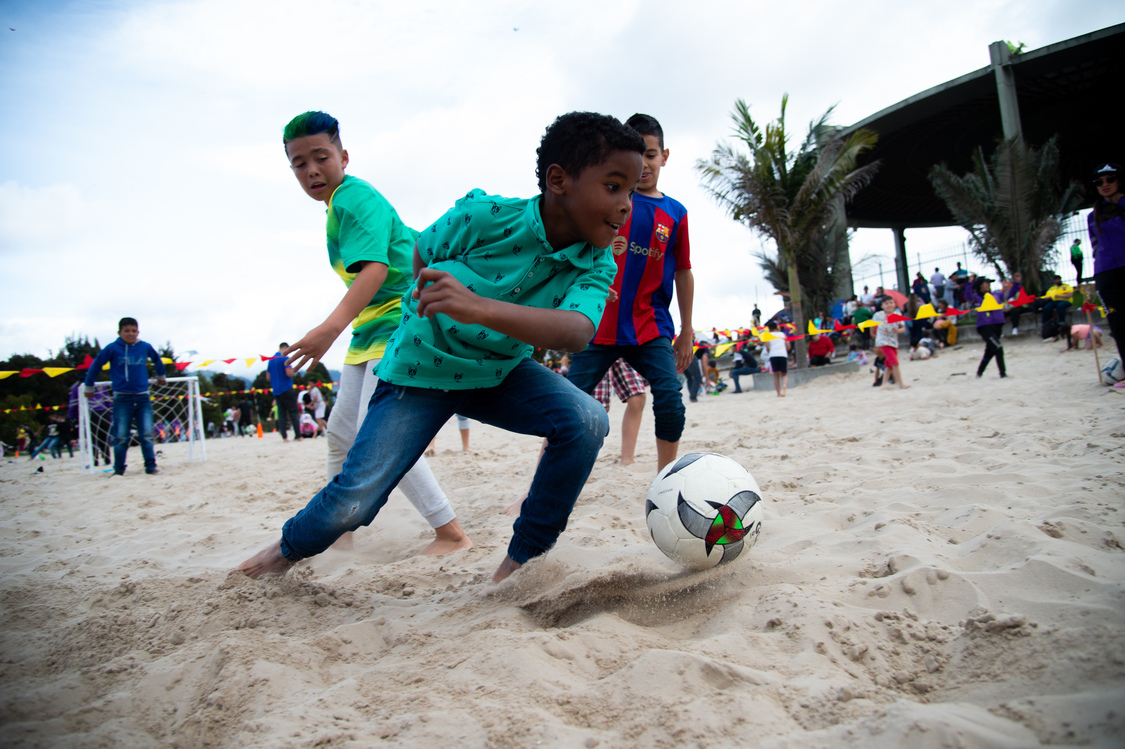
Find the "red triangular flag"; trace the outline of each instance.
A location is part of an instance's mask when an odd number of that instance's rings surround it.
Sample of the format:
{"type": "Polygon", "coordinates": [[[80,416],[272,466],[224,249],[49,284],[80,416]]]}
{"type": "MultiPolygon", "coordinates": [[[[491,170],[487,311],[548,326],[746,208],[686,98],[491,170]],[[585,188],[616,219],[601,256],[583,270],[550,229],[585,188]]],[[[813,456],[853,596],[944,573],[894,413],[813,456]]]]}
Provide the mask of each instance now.
{"type": "Polygon", "coordinates": [[[279,357],[271,356],[260,355],[260,359],[264,362],[269,361],[279,357]]]}
{"type": "Polygon", "coordinates": [[[76,367],[77,370],[85,370],[89,368],[92,364],[94,360],[90,355],[86,354],[84,360],[82,364],[76,367]]]}
{"type": "Polygon", "coordinates": [[[221,360],[225,363],[230,364],[237,359],[235,358],[229,358],[231,359],[227,359],[221,360]]]}
{"type": "Polygon", "coordinates": [[[892,323],[912,321],[912,318],[907,317],[896,313],[891,313],[887,318],[887,323],[892,323]]]}
{"type": "Polygon", "coordinates": [[[42,369],[34,369],[26,368],[22,369],[19,375],[22,378],[26,378],[36,374],[44,372],[42,369]]]}
{"type": "Polygon", "coordinates": [[[946,310],[944,312],[945,315],[950,316],[956,316],[960,315],[967,314],[967,311],[962,311],[955,308],[951,306],[947,306],[946,310]]]}
{"type": "Polygon", "coordinates": [[[182,371],[192,364],[189,362],[183,362],[181,363],[174,363],[174,365],[178,371],[182,371]]]}
{"type": "Polygon", "coordinates": [[[785,340],[790,341],[797,341],[807,336],[803,335],[795,335],[793,336],[787,336],[786,335],[785,340]]]}
{"type": "Polygon", "coordinates": [[[1086,302],[1081,306],[1080,311],[1085,312],[1093,312],[1097,310],[1097,305],[1091,302],[1086,302]]]}
{"type": "Polygon", "coordinates": [[[1021,287],[1019,292],[1015,299],[1010,303],[1014,307],[1023,306],[1032,302],[1037,298],[1037,297],[1028,295],[1025,290],[1021,287]]]}

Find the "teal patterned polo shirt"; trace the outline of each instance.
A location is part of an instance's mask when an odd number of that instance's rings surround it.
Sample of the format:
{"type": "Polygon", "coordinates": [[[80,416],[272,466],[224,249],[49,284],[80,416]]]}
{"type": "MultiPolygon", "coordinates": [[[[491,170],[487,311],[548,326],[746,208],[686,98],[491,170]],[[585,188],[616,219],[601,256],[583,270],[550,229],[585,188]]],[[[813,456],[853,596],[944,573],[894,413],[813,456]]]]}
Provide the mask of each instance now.
{"type": "MultiPolygon", "coordinates": [[[[503,198],[474,189],[437,221],[418,235],[416,249],[427,266],[450,273],[472,292],[484,297],[531,307],[575,311],[587,316],[596,330],[617,267],[608,248],[595,248],[583,241],[556,251],[546,240],[540,210],[541,195],[530,199],[503,198]]],[[[485,327],[460,323],[441,313],[427,318],[417,316],[417,302],[408,291],[402,298],[403,318],[388,344],[377,373],[380,378],[397,385],[449,390],[490,388],[497,385],[533,350],[530,345],[485,327]]]]}

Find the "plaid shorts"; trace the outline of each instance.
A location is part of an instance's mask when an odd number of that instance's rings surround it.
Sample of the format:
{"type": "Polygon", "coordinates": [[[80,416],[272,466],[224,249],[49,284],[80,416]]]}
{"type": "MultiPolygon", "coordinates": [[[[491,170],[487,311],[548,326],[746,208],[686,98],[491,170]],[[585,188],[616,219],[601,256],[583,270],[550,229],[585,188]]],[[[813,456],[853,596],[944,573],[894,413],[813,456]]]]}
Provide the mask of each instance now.
{"type": "Polygon", "coordinates": [[[614,363],[603,379],[596,386],[593,395],[607,410],[610,405],[610,390],[611,386],[622,403],[634,395],[645,393],[646,380],[623,359],[619,358],[614,363]]]}

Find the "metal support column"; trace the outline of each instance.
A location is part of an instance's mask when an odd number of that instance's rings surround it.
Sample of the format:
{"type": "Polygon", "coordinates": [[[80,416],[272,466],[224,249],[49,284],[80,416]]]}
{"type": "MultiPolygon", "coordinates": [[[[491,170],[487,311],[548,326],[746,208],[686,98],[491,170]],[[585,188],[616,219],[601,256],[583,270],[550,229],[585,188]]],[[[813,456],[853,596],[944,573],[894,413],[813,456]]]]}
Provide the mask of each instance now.
{"type": "Polygon", "coordinates": [[[909,276],[908,264],[905,245],[905,226],[897,226],[892,229],[894,235],[895,247],[895,264],[898,289],[901,293],[909,295],[911,286],[909,276]]]}

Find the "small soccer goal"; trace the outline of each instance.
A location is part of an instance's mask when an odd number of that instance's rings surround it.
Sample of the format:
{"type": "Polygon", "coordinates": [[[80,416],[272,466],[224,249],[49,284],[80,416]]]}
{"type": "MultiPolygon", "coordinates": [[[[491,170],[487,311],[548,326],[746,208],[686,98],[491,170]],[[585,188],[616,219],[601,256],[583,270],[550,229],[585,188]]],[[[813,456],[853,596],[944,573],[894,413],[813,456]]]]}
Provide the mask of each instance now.
{"type": "MultiPolygon", "coordinates": [[[[153,428],[154,448],[158,454],[158,462],[169,459],[206,460],[201,401],[198,378],[194,376],[168,378],[163,386],[150,380],[150,394],[153,410],[153,428]]],[[[90,397],[79,397],[79,449],[83,459],[82,471],[93,475],[113,468],[113,398],[109,382],[97,382],[90,397]]],[[[139,464],[139,437],[133,427],[130,431],[130,449],[136,448],[137,454],[132,460],[139,464]]]]}

